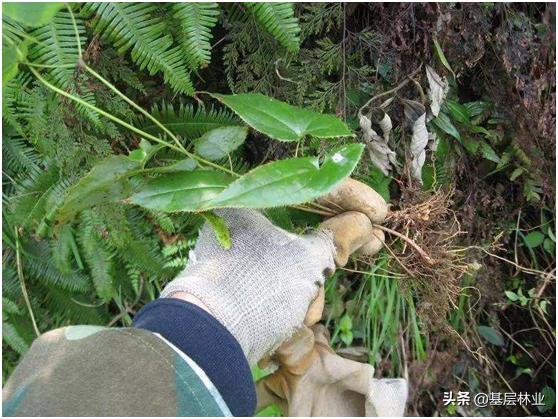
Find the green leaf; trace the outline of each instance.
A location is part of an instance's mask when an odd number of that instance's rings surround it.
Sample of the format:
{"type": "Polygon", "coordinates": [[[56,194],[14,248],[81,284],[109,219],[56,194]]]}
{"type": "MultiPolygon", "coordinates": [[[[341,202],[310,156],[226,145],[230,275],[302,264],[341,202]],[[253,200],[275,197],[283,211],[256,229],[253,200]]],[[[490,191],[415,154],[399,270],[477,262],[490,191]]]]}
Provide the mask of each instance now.
{"type": "Polygon", "coordinates": [[[507,290],[506,289],[505,294],[510,301],[515,302],[519,300],[519,297],[515,292],[507,290]]]}
{"type": "Polygon", "coordinates": [[[441,47],[436,38],[433,39],[435,53],[440,62],[451,72],[455,79],[455,77],[456,77],[454,72],[445,56],[443,51],[441,47]]]}
{"type": "Polygon", "coordinates": [[[342,331],[339,335],[341,340],[348,346],[351,345],[354,336],[353,335],[352,331],[342,331]]]}
{"type": "Polygon", "coordinates": [[[351,331],[353,326],[352,319],[348,314],[344,314],[341,318],[339,322],[339,329],[344,332],[351,331]]]}
{"type": "Polygon", "coordinates": [[[146,159],[147,155],[146,151],[141,148],[139,148],[134,150],[129,153],[128,158],[133,161],[135,161],[141,163],[146,159]]]}
{"type": "Polygon", "coordinates": [[[440,112],[438,116],[431,121],[440,129],[446,133],[459,140],[461,140],[461,136],[459,132],[452,123],[446,114],[440,112]]]}
{"type": "Polygon", "coordinates": [[[460,123],[465,124],[470,124],[470,116],[467,108],[463,105],[455,101],[451,100],[447,100],[445,104],[449,112],[453,119],[460,123]]]}
{"type": "Polygon", "coordinates": [[[196,153],[201,156],[209,160],[218,160],[223,158],[240,146],[246,139],[248,132],[248,127],[232,126],[228,126],[214,129],[206,133],[201,137],[195,140],[194,141],[196,153]]]}
{"type": "Polygon", "coordinates": [[[543,247],[548,254],[554,255],[555,253],[555,244],[551,239],[547,238],[546,237],[543,243],[543,247]]]}
{"type": "Polygon", "coordinates": [[[219,7],[217,3],[208,3],[180,2],[172,4],[171,9],[175,18],[178,22],[178,29],[177,42],[180,46],[192,70],[196,70],[199,67],[203,67],[209,64],[211,57],[211,44],[212,36],[211,29],[217,24],[219,13],[219,7]]]}
{"type": "Polygon", "coordinates": [[[268,406],[267,406],[256,413],[255,417],[280,417],[284,416],[284,413],[280,406],[276,404],[272,404],[268,406]]]}
{"type": "Polygon", "coordinates": [[[525,170],[521,167],[519,167],[515,169],[510,176],[510,180],[513,181],[518,178],[521,174],[523,174],[525,170]]]}
{"type": "Polygon", "coordinates": [[[19,23],[29,27],[36,27],[41,26],[50,22],[61,7],[65,4],[61,2],[51,3],[27,2],[10,2],[2,4],[2,13],[13,19],[19,23]]]}
{"type": "MultiPolygon", "coordinates": [[[[179,107],[164,102],[158,105],[154,105],[151,110],[152,116],[159,121],[167,128],[180,137],[184,139],[196,139],[212,129],[227,126],[235,125],[240,125],[239,119],[225,108],[217,109],[212,108],[206,109],[202,106],[195,107],[191,105],[180,103],[179,107]]],[[[144,118],[140,115],[138,118],[137,123],[142,130],[155,135],[159,135],[161,131],[160,127],[152,122],[150,119],[144,118]]]]}
{"type": "Polygon", "coordinates": [[[152,179],[139,191],[131,196],[130,201],[145,208],[167,212],[190,211],[196,211],[206,205],[222,191],[227,187],[232,180],[230,176],[220,172],[201,170],[196,171],[173,173],[167,173],[163,175],[152,179]]]}
{"type": "Polygon", "coordinates": [[[229,249],[232,245],[230,231],[223,218],[219,216],[212,211],[201,212],[202,217],[211,225],[214,231],[217,240],[224,249],[229,249]]]}
{"type": "Polygon", "coordinates": [[[478,331],[481,336],[490,343],[497,346],[504,346],[504,341],[503,337],[500,332],[489,326],[479,325],[478,327],[478,331]]]}
{"type": "Polygon", "coordinates": [[[475,101],[471,102],[468,102],[462,105],[466,107],[466,110],[467,108],[469,114],[472,118],[490,110],[492,106],[491,103],[483,101],[475,101]]]}
{"type": "Polygon", "coordinates": [[[497,163],[501,162],[499,157],[494,150],[488,143],[484,141],[480,143],[481,149],[481,153],[484,158],[493,162],[497,163]]]}
{"type": "Polygon", "coordinates": [[[19,64],[24,60],[26,56],[28,51],[27,46],[25,41],[18,44],[20,45],[11,45],[7,42],[2,44],[2,87],[4,87],[8,81],[12,79],[18,74],[19,70],[19,64]]]}
{"type": "Polygon", "coordinates": [[[539,246],[543,243],[545,236],[542,232],[538,231],[533,231],[523,237],[524,242],[528,248],[534,248],[539,246]]]}
{"type": "Polygon", "coordinates": [[[298,52],[300,44],[300,33],[301,29],[295,16],[294,3],[282,2],[273,3],[271,2],[247,2],[242,5],[249,10],[264,29],[268,31],[282,45],[291,52],[298,52]]]}
{"type": "Polygon", "coordinates": [[[474,155],[476,154],[478,150],[480,145],[480,141],[474,138],[471,138],[467,137],[463,139],[463,145],[466,150],[470,153],[474,155]]]}
{"type": "Polygon", "coordinates": [[[333,138],[353,135],[347,125],[338,118],[332,115],[324,115],[305,109],[293,106],[261,94],[244,94],[232,95],[210,94],[215,98],[233,110],[243,121],[256,130],[274,139],[282,141],[297,141],[308,135],[320,138],[333,138]]]}
{"type": "Polygon", "coordinates": [[[191,158],[180,160],[173,164],[166,166],[162,166],[154,168],[150,168],[149,170],[156,173],[174,173],[194,170],[197,166],[197,161],[191,158]]]}
{"type": "Polygon", "coordinates": [[[555,391],[552,387],[548,386],[545,386],[542,390],[542,394],[544,398],[543,400],[544,406],[537,406],[537,409],[542,413],[547,412],[553,409],[555,405],[556,399],[555,401],[556,397],[555,391]]]}
{"type": "Polygon", "coordinates": [[[339,182],[351,173],[358,162],[362,153],[364,145],[360,144],[350,144],[339,148],[331,153],[320,167],[317,157],[296,158],[272,162],[258,167],[235,181],[212,201],[207,204],[207,209],[228,207],[245,208],[265,208],[303,203],[309,201],[325,194],[335,187],[339,182]]]}
{"type": "Polygon", "coordinates": [[[140,168],[140,163],[132,160],[125,156],[117,155],[119,156],[111,156],[94,166],[92,170],[75,185],[71,187],[58,213],[58,221],[63,222],[69,220],[78,212],[84,209],[91,207],[100,203],[113,202],[126,198],[132,193],[133,187],[128,178],[132,172],[140,168]]]}

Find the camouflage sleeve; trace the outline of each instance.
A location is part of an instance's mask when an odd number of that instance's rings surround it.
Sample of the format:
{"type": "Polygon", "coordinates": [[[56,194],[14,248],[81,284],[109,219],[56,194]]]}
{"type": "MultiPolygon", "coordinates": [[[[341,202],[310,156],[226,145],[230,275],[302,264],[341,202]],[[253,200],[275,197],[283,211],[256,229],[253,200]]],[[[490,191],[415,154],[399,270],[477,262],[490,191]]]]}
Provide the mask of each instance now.
{"type": "Polygon", "coordinates": [[[148,304],[137,316],[141,321],[133,328],[108,328],[96,326],[73,326],[57,329],[39,336],[3,387],[3,416],[213,416],[252,415],[255,407],[255,396],[239,384],[246,380],[244,368],[238,376],[238,365],[244,363],[249,376],[249,368],[245,359],[230,358],[230,348],[235,349],[236,341],[222,340],[228,337],[212,317],[173,299],[148,304]],[[247,395],[250,402],[237,405],[247,395]],[[215,329],[220,340],[215,341],[215,329]]]}

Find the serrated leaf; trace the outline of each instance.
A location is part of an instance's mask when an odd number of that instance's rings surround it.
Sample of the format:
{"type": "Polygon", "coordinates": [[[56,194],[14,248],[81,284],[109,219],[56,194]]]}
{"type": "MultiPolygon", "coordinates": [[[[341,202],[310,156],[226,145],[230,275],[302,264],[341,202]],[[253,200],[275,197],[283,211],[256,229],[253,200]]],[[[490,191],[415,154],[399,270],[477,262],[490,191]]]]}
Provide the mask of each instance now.
{"type": "Polygon", "coordinates": [[[206,133],[201,137],[195,140],[194,139],[195,150],[198,155],[209,160],[218,160],[223,158],[240,146],[246,139],[248,132],[248,128],[239,126],[229,126],[214,129],[206,133]]]}
{"type": "Polygon", "coordinates": [[[504,346],[504,340],[502,334],[498,331],[491,327],[482,325],[478,325],[478,331],[481,336],[490,343],[497,346],[504,346]]]}
{"type": "Polygon", "coordinates": [[[133,194],[130,198],[130,202],[149,209],[158,210],[166,212],[193,211],[197,211],[213,199],[228,186],[232,179],[229,175],[220,172],[204,170],[174,173],[166,173],[149,181],[143,186],[141,190],[133,194]]]}
{"type": "Polygon", "coordinates": [[[63,222],[69,220],[77,213],[82,210],[101,203],[114,202],[128,197],[133,190],[132,185],[127,178],[129,177],[132,172],[140,168],[140,163],[132,160],[125,156],[117,155],[119,156],[111,156],[94,166],[92,170],[75,185],[71,187],[58,213],[58,221],[63,222]]]}
{"type": "Polygon", "coordinates": [[[221,208],[265,208],[297,204],[307,202],[325,194],[335,187],[338,183],[351,173],[358,162],[364,148],[363,144],[351,144],[338,148],[329,154],[321,166],[316,157],[306,157],[275,161],[258,167],[230,184],[222,193],[207,204],[206,209],[221,208]]]}
{"type": "Polygon", "coordinates": [[[543,242],[545,237],[543,233],[539,231],[532,231],[523,238],[525,245],[530,248],[534,248],[540,246],[543,242]]]}
{"type": "Polygon", "coordinates": [[[8,16],[19,23],[29,27],[36,27],[44,25],[50,22],[54,16],[65,4],[61,2],[47,2],[43,3],[37,2],[4,2],[2,5],[2,14],[8,16]]]}
{"type": "Polygon", "coordinates": [[[254,129],[274,139],[282,141],[297,141],[308,135],[320,138],[333,138],[353,135],[345,123],[335,116],[321,114],[302,108],[296,107],[261,94],[242,94],[232,95],[210,94],[231,109],[245,122],[254,129]]]}
{"type": "Polygon", "coordinates": [[[210,224],[214,231],[216,239],[223,248],[227,250],[232,246],[230,231],[223,218],[219,216],[212,211],[201,212],[202,217],[210,224]]]}

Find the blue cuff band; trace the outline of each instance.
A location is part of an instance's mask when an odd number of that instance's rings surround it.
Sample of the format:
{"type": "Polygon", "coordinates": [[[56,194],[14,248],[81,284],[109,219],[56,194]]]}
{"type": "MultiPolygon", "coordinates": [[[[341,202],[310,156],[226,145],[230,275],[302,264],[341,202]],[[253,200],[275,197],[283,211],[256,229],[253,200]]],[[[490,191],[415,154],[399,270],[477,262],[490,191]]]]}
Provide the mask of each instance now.
{"type": "Polygon", "coordinates": [[[148,330],[160,334],[192,359],[201,367],[218,390],[234,416],[253,416],[256,406],[256,395],[249,365],[245,356],[239,344],[230,332],[217,320],[204,310],[195,305],[182,300],[170,298],[160,298],[145,305],[136,315],[133,322],[134,327],[148,330]]]}

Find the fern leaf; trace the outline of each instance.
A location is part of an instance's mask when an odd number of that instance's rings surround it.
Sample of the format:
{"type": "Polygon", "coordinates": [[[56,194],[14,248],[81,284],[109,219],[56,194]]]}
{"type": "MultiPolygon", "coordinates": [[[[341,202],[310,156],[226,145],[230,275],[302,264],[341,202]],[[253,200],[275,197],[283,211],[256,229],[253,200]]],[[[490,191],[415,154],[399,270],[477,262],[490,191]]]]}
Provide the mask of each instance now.
{"type": "Polygon", "coordinates": [[[162,71],[165,81],[175,90],[179,93],[192,94],[194,90],[190,77],[186,69],[187,65],[180,47],[172,47],[172,38],[169,34],[165,34],[165,24],[160,17],[155,17],[156,7],[149,3],[110,3],[87,3],[83,9],[86,14],[95,14],[92,24],[94,31],[110,41],[121,55],[130,49],[132,60],[142,69],[147,69],[151,76],[162,71]]]}
{"type": "Polygon", "coordinates": [[[58,289],[52,288],[43,290],[45,298],[43,303],[48,314],[52,313],[56,313],[65,324],[90,324],[99,325],[107,322],[107,316],[102,316],[98,308],[94,305],[88,302],[79,301],[87,296],[78,295],[58,289]]]}
{"type": "Polygon", "coordinates": [[[14,351],[21,355],[25,354],[29,348],[29,344],[22,335],[18,329],[13,323],[9,322],[3,322],[2,327],[2,335],[3,341],[7,343],[14,351]]]}
{"type": "Polygon", "coordinates": [[[41,159],[34,149],[23,139],[19,137],[15,137],[5,136],[4,139],[2,150],[4,169],[7,172],[19,173],[33,171],[37,170],[41,159]]]}
{"type": "Polygon", "coordinates": [[[254,3],[250,2],[245,5],[264,29],[267,31],[282,45],[288,50],[292,52],[297,52],[300,45],[300,27],[298,23],[298,19],[294,16],[294,3],[254,3]]]}
{"type": "MultiPolygon", "coordinates": [[[[58,67],[61,65],[77,65],[79,57],[76,35],[70,13],[65,11],[61,11],[57,13],[52,22],[47,25],[34,30],[31,34],[38,42],[34,44],[30,51],[29,56],[32,62],[43,65],[52,66],[59,66],[45,69],[55,85],[65,89],[73,85],[74,67],[62,68],[58,67]]],[[[83,48],[86,41],[85,28],[82,20],[76,16],[76,23],[82,46],[83,48]]]]}
{"type": "Polygon", "coordinates": [[[113,253],[106,248],[105,241],[101,240],[98,222],[92,210],[82,212],[82,219],[85,221],[81,224],[80,237],[80,241],[85,261],[89,267],[94,286],[97,294],[104,302],[110,301],[114,294],[113,281],[114,272],[113,253]]]}
{"type": "Polygon", "coordinates": [[[205,66],[209,63],[211,56],[211,46],[210,42],[212,38],[211,29],[216,25],[219,12],[217,3],[176,3],[171,6],[175,17],[180,24],[177,40],[181,48],[188,60],[192,70],[205,66]]]}
{"type": "Polygon", "coordinates": [[[51,250],[46,241],[33,241],[24,246],[26,256],[23,260],[23,265],[24,273],[29,276],[38,279],[40,283],[69,291],[84,293],[90,291],[90,283],[87,277],[77,272],[73,272],[66,274],[59,271],[53,263],[51,250]]]}
{"type": "MultiPolygon", "coordinates": [[[[181,103],[177,110],[172,104],[163,103],[159,106],[155,105],[151,110],[151,114],[170,130],[177,135],[185,139],[195,139],[212,129],[232,125],[241,125],[236,117],[225,109],[219,109],[211,108],[208,110],[202,107],[195,108],[189,104],[185,105],[181,103]]],[[[160,128],[148,120],[144,119],[138,121],[140,127],[146,131],[155,135],[160,134],[160,128]]]]}

